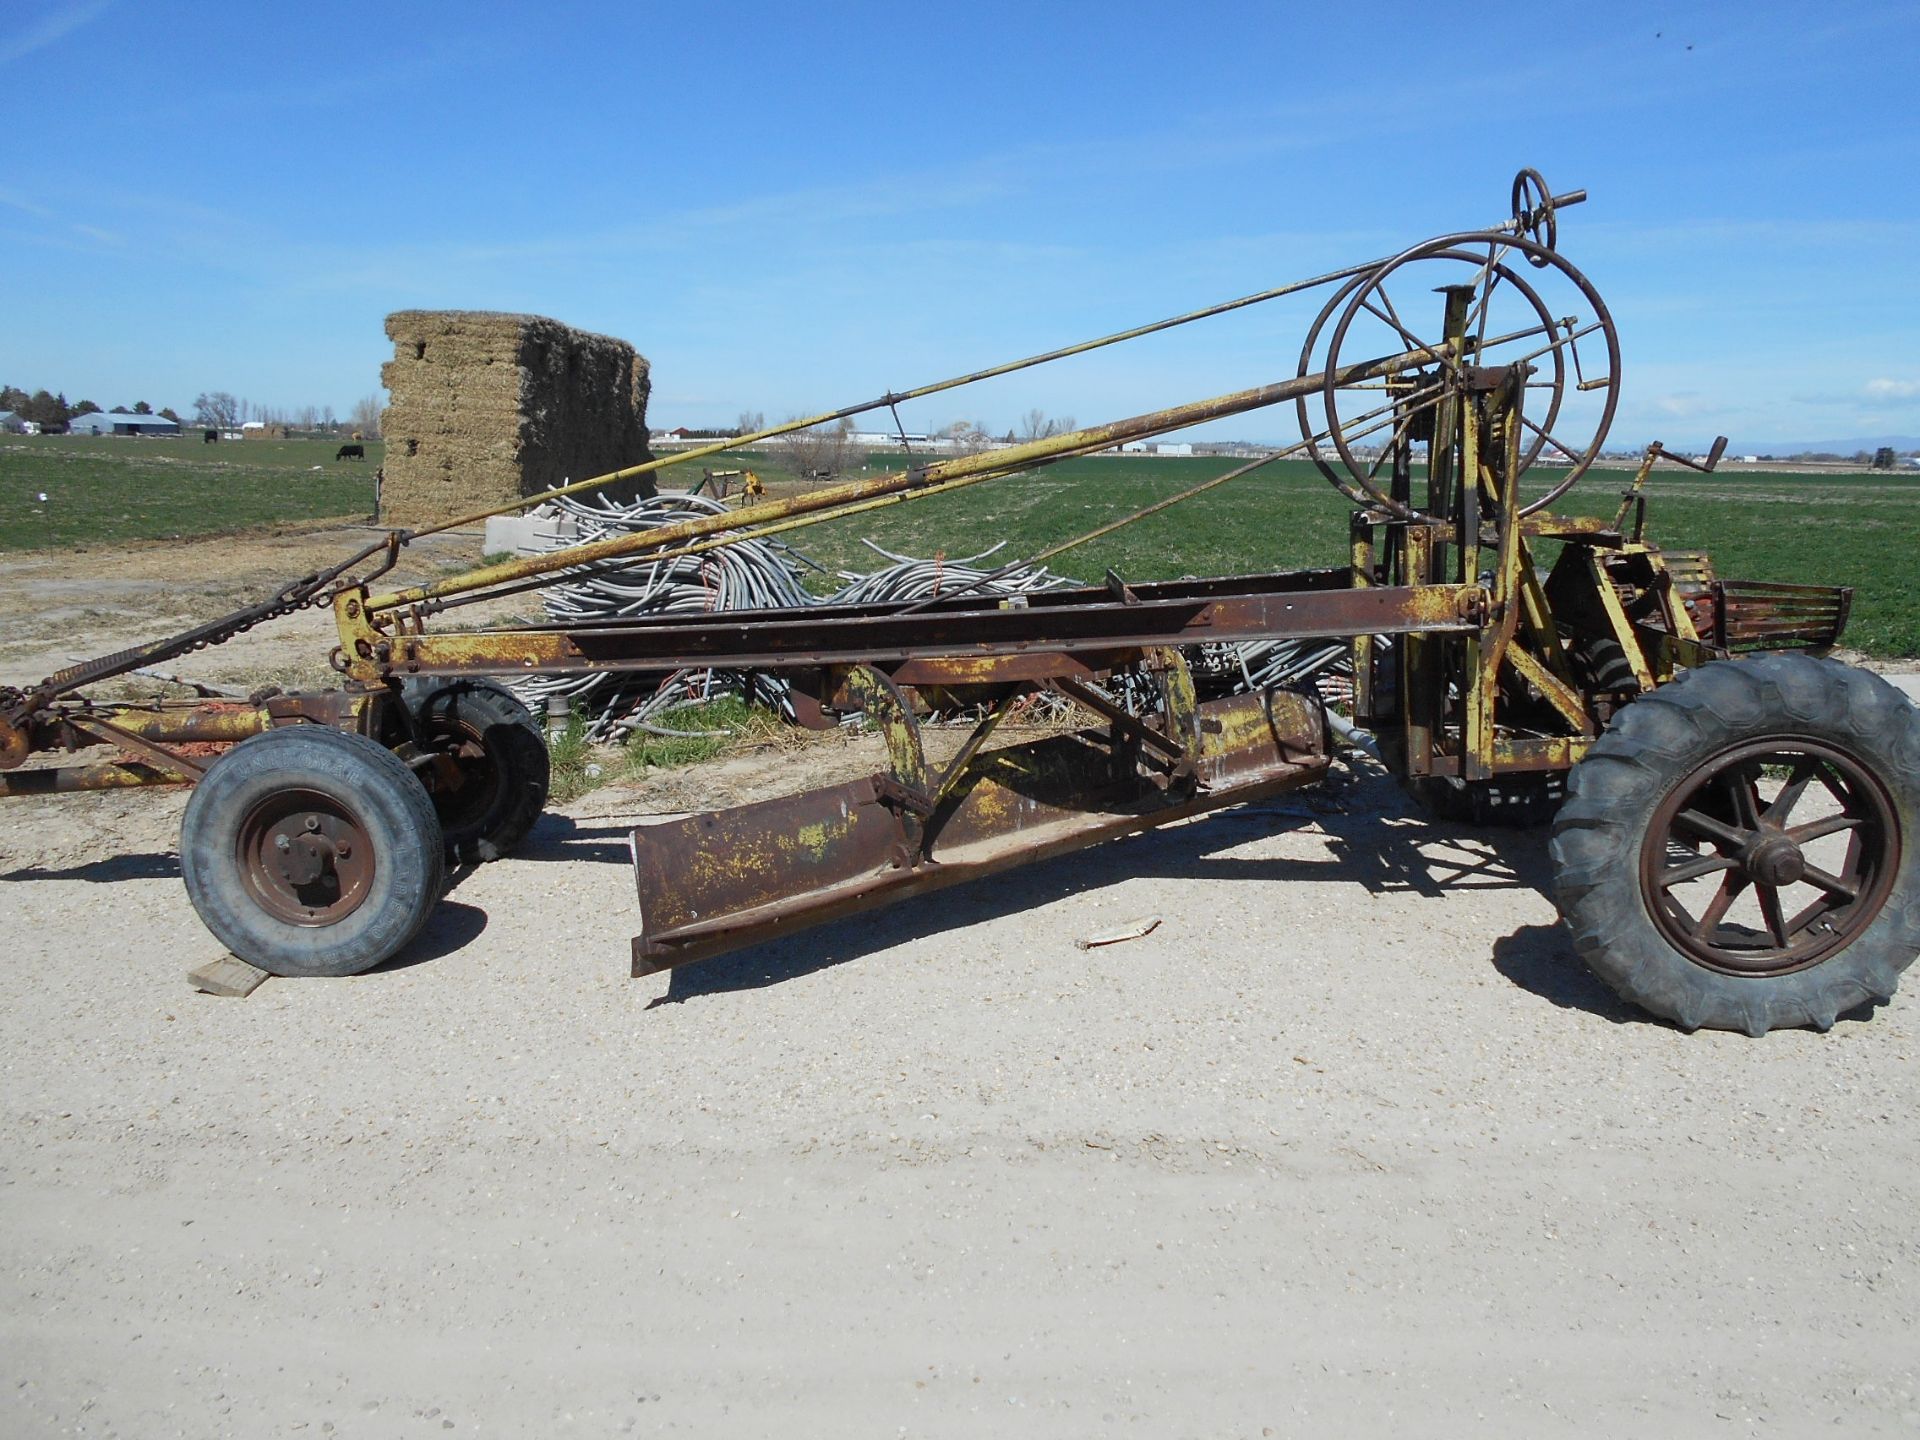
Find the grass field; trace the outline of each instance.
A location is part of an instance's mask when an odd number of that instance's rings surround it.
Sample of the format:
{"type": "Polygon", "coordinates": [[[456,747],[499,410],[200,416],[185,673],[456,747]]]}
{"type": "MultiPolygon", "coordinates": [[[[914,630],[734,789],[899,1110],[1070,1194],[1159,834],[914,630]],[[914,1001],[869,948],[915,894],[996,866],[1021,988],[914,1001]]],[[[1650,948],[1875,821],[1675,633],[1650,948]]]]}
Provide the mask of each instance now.
{"type": "MultiPolygon", "coordinates": [[[[1688,475],[1662,470],[1651,483],[1648,534],[1663,546],[1708,550],[1722,576],[1857,586],[1846,644],[1878,657],[1920,657],[1920,476],[1688,475]]],[[[791,537],[809,556],[834,568],[873,569],[878,562],[859,542],[862,536],[906,554],[964,556],[1005,538],[1009,543],[993,563],[1036,552],[1234,467],[1231,460],[1104,458],[1065,462],[1038,472],[807,529],[791,537]]],[[[1310,464],[1282,461],[1050,561],[1056,571],[1093,581],[1111,567],[1131,581],[1345,563],[1348,506],[1310,464]]],[[[1562,514],[1612,514],[1629,473],[1596,470],[1555,507],[1562,514]]],[[[898,457],[876,457],[876,469],[898,457]]]]}
{"type": "MultiPolygon", "coordinates": [[[[0,438],[0,548],[33,548],[231,531],[268,523],[369,515],[381,446],[369,443],[366,463],[333,462],[333,441],[241,441],[209,446],[190,440],[65,437],[0,438]]],[[[1858,592],[1847,644],[1879,657],[1920,657],[1920,476],[1754,474],[1703,476],[1661,471],[1651,489],[1649,534],[1669,547],[1708,549],[1723,576],[1854,585],[1858,592]]],[[[829,569],[872,570],[881,562],[859,542],[864,537],[914,555],[962,557],[1005,539],[995,563],[1034,553],[1233,467],[1229,460],[1102,458],[1067,462],[1033,473],[793,532],[789,539],[829,569]]],[[[1142,580],[1343,563],[1348,506],[1304,461],[1279,463],[1051,561],[1055,571],[1094,581],[1110,566],[1128,579],[1142,580]]],[[[1565,513],[1612,513],[1626,473],[1592,472],[1558,508],[1565,513]]],[[[782,494],[793,488],[766,456],[751,458],[782,494]]],[[[698,465],[662,476],[669,486],[698,475],[698,465]]],[[[873,456],[871,472],[898,465],[900,456],[873,456]]]]}
{"type": "Polygon", "coordinates": [[[338,440],[243,440],[204,445],[197,429],[182,437],[0,436],[0,549],[54,548],[131,539],[181,537],[227,532],[270,523],[340,517],[365,518],[373,512],[374,473],[384,454],[379,443],[367,443],[365,462],[334,462],[338,440]]]}

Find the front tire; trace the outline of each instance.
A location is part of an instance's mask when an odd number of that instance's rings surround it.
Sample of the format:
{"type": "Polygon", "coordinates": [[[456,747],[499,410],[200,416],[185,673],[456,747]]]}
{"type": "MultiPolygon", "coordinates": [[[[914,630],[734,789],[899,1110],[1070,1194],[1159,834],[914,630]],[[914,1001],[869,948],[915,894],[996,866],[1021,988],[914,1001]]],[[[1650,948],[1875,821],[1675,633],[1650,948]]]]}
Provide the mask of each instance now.
{"type": "Polygon", "coordinates": [[[386,748],[360,735],[304,724],[273,730],[241,742],[214,764],[193,791],[183,818],[180,861],[188,894],[203,923],[234,955],[273,974],[284,976],[345,976],[366,970],[396,955],[421,929],[440,897],[444,881],[441,832],[430,798],[408,767],[386,748]]]}
{"type": "Polygon", "coordinates": [[[1773,1028],[1807,1025],[1824,1031],[1846,1009],[1892,997],[1900,975],[1920,951],[1920,712],[1879,676],[1825,659],[1777,654],[1704,666],[1626,706],[1569,776],[1568,795],[1551,832],[1555,898],[1583,960],[1624,998],[1689,1030],[1706,1026],[1760,1035],[1773,1028]]]}

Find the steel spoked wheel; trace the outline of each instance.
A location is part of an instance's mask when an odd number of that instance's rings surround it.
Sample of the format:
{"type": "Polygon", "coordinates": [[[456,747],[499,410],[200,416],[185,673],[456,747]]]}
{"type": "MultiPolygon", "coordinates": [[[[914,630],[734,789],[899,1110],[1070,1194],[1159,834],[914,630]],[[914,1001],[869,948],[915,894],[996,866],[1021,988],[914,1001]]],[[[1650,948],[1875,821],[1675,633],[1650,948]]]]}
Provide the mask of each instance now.
{"type": "Polygon", "coordinates": [[[1840,1014],[1890,997],[1920,950],[1920,712],[1881,677],[1824,658],[1776,654],[1705,665],[1627,704],[1571,773],[1550,842],[1556,900],[1581,959],[1624,998],[1683,1027],[1741,1030],[1754,1036],[1785,1025],[1829,1028],[1840,1014]]]}
{"type": "MultiPolygon", "coordinates": [[[[1516,174],[1511,191],[1514,231],[1535,242],[1546,251],[1555,250],[1557,243],[1557,220],[1550,189],[1539,171],[1528,166],[1516,174]]],[[[1542,256],[1529,254],[1528,260],[1536,268],[1545,268],[1549,261],[1542,256]]]]}
{"type": "Polygon", "coordinates": [[[354,912],[367,898],[375,874],[375,849],[365,824],[341,800],[313,789],[289,789],[264,796],[248,811],[235,831],[235,863],[257,905],[288,925],[331,926],[354,912]]]}
{"type": "Polygon", "coordinates": [[[1811,739],[1750,742],[1714,759],[1684,779],[1657,811],[1641,852],[1641,884],[1655,922],[1675,947],[1710,968],[1735,976],[1777,976],[1815,965],[1864,934],[1886,902],[1900,863],[1898,829],[1890,795],[1856,755],[1811,739]]]}

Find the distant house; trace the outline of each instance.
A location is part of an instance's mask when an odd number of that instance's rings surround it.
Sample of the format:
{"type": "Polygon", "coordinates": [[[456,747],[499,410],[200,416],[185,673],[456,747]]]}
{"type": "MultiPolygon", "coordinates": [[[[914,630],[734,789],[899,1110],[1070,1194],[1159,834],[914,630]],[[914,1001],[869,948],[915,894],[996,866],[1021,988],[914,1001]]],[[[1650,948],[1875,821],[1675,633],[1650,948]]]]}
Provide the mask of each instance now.
{"type": "Polygon", "coordinates": [[[11,411],[0,411],[0,433],[25,434],[33,434],[38,432],[38,425],[34,422],[26,421],[11,411]]]}
{"type": "Polygon", "coordinates": [[[855,431],[850,434],[849,441],[855,446],[865,448],[898,448],[904,443],[908,447],[929,445],[930,439],[929,435],[913,432],[883,431],[855,431]]]}
{"type": "Polygon", "coordinates": [[[177,435],[182,431],[179,423],[157,415],[146,415],[127,413],[93,412],[70,420],[68,433],[78,435],[177,435]]]}

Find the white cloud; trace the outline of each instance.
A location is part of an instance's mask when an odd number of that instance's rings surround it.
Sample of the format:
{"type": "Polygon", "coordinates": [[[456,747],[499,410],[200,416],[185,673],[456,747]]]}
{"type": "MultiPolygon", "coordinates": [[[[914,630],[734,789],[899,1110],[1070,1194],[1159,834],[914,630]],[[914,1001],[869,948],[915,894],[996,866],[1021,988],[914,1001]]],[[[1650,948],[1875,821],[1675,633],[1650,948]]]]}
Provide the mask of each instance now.
{"type": "Polygon", "coordinates": [[[1920,398],[1920,380],[1906,380],[1886,378],[1875,378],[1868,381],[1864,388],[1865,398],[1872,403],[1886,403],[1920,398]]]}

